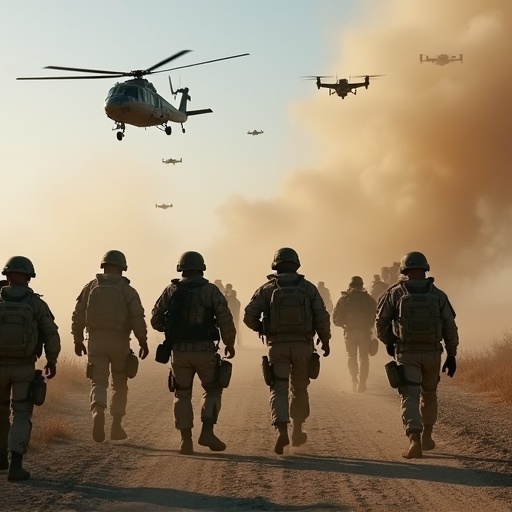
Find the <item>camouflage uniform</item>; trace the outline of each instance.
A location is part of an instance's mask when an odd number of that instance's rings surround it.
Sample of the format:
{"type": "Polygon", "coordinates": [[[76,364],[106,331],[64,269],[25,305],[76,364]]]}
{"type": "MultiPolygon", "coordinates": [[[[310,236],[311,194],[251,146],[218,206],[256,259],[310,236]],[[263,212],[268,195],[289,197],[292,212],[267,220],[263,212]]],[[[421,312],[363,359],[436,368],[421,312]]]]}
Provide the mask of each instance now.
{"type": "MultiPolygon", "coordinates": [[[[215,383],[215,375],[217,360],[217,347],[214,340],[206,338],[202,340],[173,340],[171,366],[176,384],[176,389],[174,393],[174,412],[176,429],[183,430],[193,428],[194,417],[192,403],[192,394],[193,380],[196,372],[204,390],[201,408],[201,421],[216,424],[221,407],[222,388],[215,383]]],[[[208,282],[203,276],[177,279],[165,289],[157,301],[152,311],[151,325],[159,332],[164,332],[166,328],[166,322],[165,313],[169,310],[172,295],[176,292],[178,283],[195,284],[202,284],[200,295],[200,302],[203,310],[210,310],[214,313],[216,324],[220,331],[223,342],[227,347],[234,347],[236,332],[232,315],[228,307],[226,299],[217,286],[208,282]]],[[[201,313],[198,311],[189,313],[197,318],[201,313]]]]}
{"type": "Polygon", "coordinates": [[[276,379],[270,390],[271,424],[276,425],[280,423],[288,423],[290,416],[294,423],[301,424],[307,419],[310,413],[309,400],[307,388],[310,382],[309,375],[309,364],[314,351],[313,340],[316,332],[322,342],[327,344],[331,338],[330,325],[330,317],[316,286],[305,279],[302,275],[294,273],[280,273],[267,276],[269,281],[257,289],[246,308],[243,321],[252,330],[261,333],[261,315],[269,316],[270,304],[273,291],[277,288],[277,281],[283,286],[287,286],[300,284],[304,286],[306,295],[311,303],[312,325],[305,325],[303,335],[283,333],[279,334],[267,333],[266,342],[269,348],[268,356],[276,379]],[[291,399],[289,404],[288,390],[290,386],[291,399]]]}
{"type": "Polygon", "coordinates": [[[23,357],[15,357],[8,354],[9,350],[5,348],[0,360],[0,469],[9,469],[8,480],[25,480],[30,478],[30,473],[22,468],[22,459],[28,448],[32,427],[33,404],[29,398],[29,388],[35,377],[35,362],[42,355],[43,347],[47,362],[45,369],[45,376],[52,379],[56,372],[56,366],[61,347],[58,329],[48,305],[27,285],[31,278],[36,276],[31,260],[22,256],[15,256],[8,261],[2,273],[10,279],[9,272],[25,274],[24,285],[2,283],[0,295],[2,302],[23,302],[31,306],[33,318],[33,326],[36,330],[33,340],[34,352],[23,357]],[[8,465],[7,451],[11,452],[11,461],[8,465]]]}
{"type": "Polygon", "coordinates": [[[138,292],[129,284],[130,280],[121,275],[100,273],[84,287],[79,296],[72,317],[72,332],[75,344],[84,343],[84,329],[88,331],[88,375],[91,380],[90,403],[93,416],[98,408],[104,410],[107,406],[107,392],[109,376],[112,373],[112,393],[110,401],[110,414],[116,418],[122,418],[126,413],[128,387],[127,383],[126,364],[130,349],[130,333],[133,332],[140,345],[147,345],[147,327],[144,318],[144,310],[138,292]],[[98,284],[120,286],[126,302],[128,321],[124,329],[118,330],[86,327],[86,321],[88,302],[91,291],[98,284]]]}
{"type": "Polygon", "coordinates": [[[366,392],[366,383],[369,373],[369,354],[373,327],[375,319],[376,301],[363,289],[361,279],[361,289],[351,288],[340,297],[334,309],[333,316],[333,321],[335,325],[344,329],[345,345],[348,357],[348,367],[353,385],[353,391],[366,392]]]}
{"type": "MultiPolygon", "coordinates": [[[[437,396],[437,388],[440,377],[441,356],[443,349],[440,341],[429,343],[403,343],[397,336],[398,312],[397,305],[400,298],[404,293],[401,284],[395,284],[381,298],[378,305],[376,319],[377,336],[386,345],[395,344],[397,361],[403,365],[404,377],[407,383],[399,388],[401,399],[401,415],[406,434],[422,432],[424,426],[432,427],[436,423],[438,411],[437,396]]],[[[442,326],[442,335],[448,356],[456,356],[459,341],[457,327],[455,321],[455,313],[445,293],[433,285],[433,291],[438,297],[442,326]]],[[[421,293],[427,291],[434,279],[409,279],[402,282],[406,288],[412,292],[421,293]]]]}

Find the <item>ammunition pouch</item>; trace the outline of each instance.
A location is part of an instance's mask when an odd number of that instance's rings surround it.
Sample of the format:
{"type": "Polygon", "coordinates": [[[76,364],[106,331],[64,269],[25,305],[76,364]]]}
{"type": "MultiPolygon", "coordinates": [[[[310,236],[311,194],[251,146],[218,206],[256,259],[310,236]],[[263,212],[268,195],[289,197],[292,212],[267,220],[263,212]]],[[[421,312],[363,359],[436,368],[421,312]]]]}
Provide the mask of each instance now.
{"type": "Polygon", "coordinates": [[[221,358],[219,354],[217,354],[217,363],[215,375],[215,380],[217,384],[220,388],[226,388],[229,386],[232,374],[232,363],[226,359],[221,358]]]}
{"type": "Polygon", "coordinates": [[[267,386],[271,387],[273,385],[274,381],[274,375],[272,365],[269,361],[269,360],[268,356],[263,356],[262,359],[262,372],[264,380],[267,386]]]}
{"type": "Polygon", "coordinates": [[[397,389],[401,386],[403,378],[403,372],[400,365],[394,360],[392,360],[385,365],[385,369],[389,384],[393,389],[397,389]]]}
{"type": "Polygon", "coordinates": [[[320,355],[315,351],[313,353],[309,362],[309,377],[310,379],[314,379],[318,378],[320,370],[320,355]]]}
{"type": "Polygon", "coordinates": [[[35,370],[35,376],[32,382],[30,383],[28,391],[28,401],[36,406],[40,406],[44,404],[46,396],[47,389],[47,385],[44,378],[42,370],[35,370]]]}
{"type": "Polygon", "coordinates": [[[169,369],[168,382],[168,388],[171,393],[173,393],[177,390],[177,386],[176,381],[171,369],[170,371],[169,369]]]}
{"type": "Polygon", "coordinates": [[[378,352],[379,344],[379,340],[375,338],[372,338],[370,342],[369,353],[370,356],[375,356],[378,352]]]}
{"type": "Polygon", "coordinates": [[[134,350],[130,350],[130,352],[128,356],[127,357],[125,365],[125,370],[126,376],[130,379],[134,378],[137,374],[139,366],[139,360],[137,356],[133,351],[134,350]]]}
{"type": "Polygon", "coordinates": [[[91,379],[93,378],[94,365],[92,363],[88,362],[86,368],[86,378],[91,379]]]}
{"type": "Polygon", "coordinates": [[[171,343],[166,340],[157,346],[155,357],[155,361],[163,364],[167,364],[170,360],[172,348],[171,343]]]}

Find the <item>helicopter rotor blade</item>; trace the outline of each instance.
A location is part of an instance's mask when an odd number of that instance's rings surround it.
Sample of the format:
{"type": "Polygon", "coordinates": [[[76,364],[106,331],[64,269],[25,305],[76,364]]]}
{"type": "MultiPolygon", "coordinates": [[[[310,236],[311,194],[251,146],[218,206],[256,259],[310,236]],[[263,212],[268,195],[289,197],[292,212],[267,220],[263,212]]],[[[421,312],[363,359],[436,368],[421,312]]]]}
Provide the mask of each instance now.
{"type": "Polygon", "coordinates": [[[193,50],[183,50],[164,60],[150,67],[146,70],[146,74],[150,74],[156,69],[162,66],[175,59],[180,57],[185,54],[190,52],[193,50]]]}
{"type": "Polygon", "coordinates": [[[62,80],[85,79],[101,79],[121,77],[126,76],[125,74],[115,74],[111,75],[102,75],[80,76],[60,76],[50,77],[46,76],[42,77],[19,77],[15,80],[62,80]]]}
{"type": "Polygon", "coordinates": [[[116,75],[121,75],[125,73],[126,72],[120,71],[115,71],[99,70],[93,69],[77,68],[57,66],[47,66],[43,69],[51,69],[58,70],[71,71],[89,73],[105,74],[116,75]]]}
{"type": "Polygon", "coordinates": [[[216,62],[231,59],[245,56],[249,55],[249,53],[245,53],[243,54],[236,55],[215,59],[201,62],[177,67],[156,71],[153,73],[159,73],[171,71],[200,65],[216,62]]]}

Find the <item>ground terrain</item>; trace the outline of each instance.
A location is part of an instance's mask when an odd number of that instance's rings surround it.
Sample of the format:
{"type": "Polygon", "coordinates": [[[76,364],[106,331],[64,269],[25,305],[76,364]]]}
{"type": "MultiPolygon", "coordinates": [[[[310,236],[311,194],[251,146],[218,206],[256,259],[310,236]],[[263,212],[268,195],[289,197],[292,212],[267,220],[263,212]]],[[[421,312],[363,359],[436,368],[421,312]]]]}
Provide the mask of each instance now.
{"type": "MultiPolygon", "coordinates": [[[[401,458],[400,453],[407,443],[400,424],[397,394],[387,386],[382,368],[386,360],[382,350],[372,361],[372,372],[367,394],[352,393],[346,375],[345,354],[338,340],[329,359],[322,359],[321,377],[310,386],[312,414],[306,425],[309,439],[305,446],[288,449],[283,457],[273,454],[274,431],[269,427],[268,390],[262,381],[259,363],[264,349],[256,344],[240,348],[235,359],[232,384],[225,392],[217,433],[229,445],[225,453],[214,453],[196,444],[196,456],[178,455],[179,435],[174,428],[170,395],[166,388],[167,368],[149,360],[141,362],[141,372],[130,384],[128,415],[124,423],[130,437],[126,441],[94,443],[91,437],[91,422],[88,410],[88,382],[84,379],[83,388],[70,392],[65,412],[71,428],[71,439],[58,441],[43,449],[31,449],[26,458],[26,467],[32,471],[32,479],[22,483],[7,483],[5,473],[0,474],[1,510],[18,511],[246,511],[512,511],[512,408],[494,403],[488,396],[465,391],[444,376],[440,386],[440,421],[435,431],[436,449],[420,460],[410,461],[401,458]]],[[[195,386],[195,411],[199,410],[200,386],[195,386]]],[[[200,429],[197,425],[193,432],[196,440],[200,429]]]]}

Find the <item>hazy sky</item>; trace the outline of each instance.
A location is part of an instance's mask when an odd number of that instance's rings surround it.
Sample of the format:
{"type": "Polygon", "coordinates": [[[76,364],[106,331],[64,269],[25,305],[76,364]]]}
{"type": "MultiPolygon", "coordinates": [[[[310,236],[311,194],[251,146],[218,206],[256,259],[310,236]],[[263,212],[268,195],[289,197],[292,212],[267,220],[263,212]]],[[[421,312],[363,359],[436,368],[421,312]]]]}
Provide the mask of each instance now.
{"type": "MultiPolygon", "coordinates": [[[[511,65],[512,3],[507,0],[215,1],[156,1],[146,4],[129,0],[78,4],[62,1],[2,2],[0,57],[3,65],[0,128],[4,198],[3,259],[17,253],[32,257],[39,277],[31,283],[50,303],[66,337],[76,294],[98,269],[102,254],[111,247],[126,252],[130,276],[149,312],[159,292],[174,275],[179,253],[191,249],[205,253],[208,278],[234,282],[243,304],[265,278],[274,250],[290,244],[300,252],[304,272],[314,281],[324,279],[336,298],[352,274],[361,274],[365,280],[409,250],[424,250],[439,283],[454,299],[465,339],[495,336],[510,325],[505,282],[510,281],[510,201],[511,65]],[[155,129],[127,127],[125,140],[118,142],[102,103],[114,80],[17,82],[15,77],[57,74],[41,68],[50,65],[122,70],[146,68],[184,48],[194,51],[172,64],[181,65],[249,51],[249,57],[173,72],[173,84],[190,87],[191,109],[212,108],[214,113],[189,119],[184,135],[176,124],[170,137],[155,129]],[[313,81],[300,80],[301,75],[356,75],[386,74],[344,100],[317,90],[313,81]],[[464,62],[442,67],[419,63],[419,54],[464,53],[464,62]],[[183,158],[183,164],[162,165],[161,157],[183,158]],[[175,207],[164,211],[154,207],[155,202],[172,202],[175,207]],[[256,138],[246,134],[250,128],[266,131],[256,138]]],[[[159,92],[171,99],[166,73],[149,77],[159,92]]]]}

